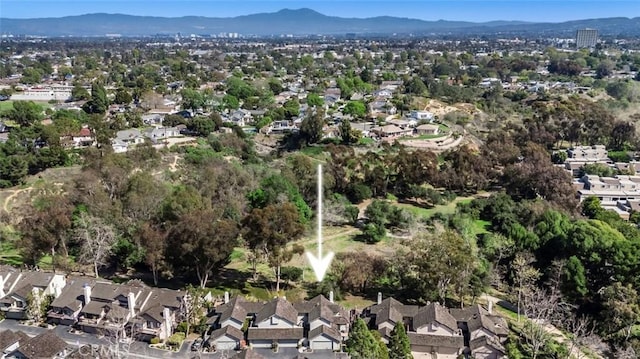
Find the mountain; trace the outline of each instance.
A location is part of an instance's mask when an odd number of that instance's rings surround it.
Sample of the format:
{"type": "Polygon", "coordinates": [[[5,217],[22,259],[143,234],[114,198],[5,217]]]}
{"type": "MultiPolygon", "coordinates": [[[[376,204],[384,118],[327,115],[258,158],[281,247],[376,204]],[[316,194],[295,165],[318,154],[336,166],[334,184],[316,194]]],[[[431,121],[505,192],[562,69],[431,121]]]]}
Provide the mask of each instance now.
{"type": "Polygon", "coordinates": [[[20,19],[0,18],[0,33],[18,35],[55,36],[103,36],[107,34],[120,34],[124,36],[140,36],[160,34],[200,34],[237,33],[245,35],[278,35],[282,34],[305,35],[325,34],[330,35],[342,35],[347,33],[366,34],[453,34],[457,33],[486,34],[507,33],[574,34],[576,29],[589,27],[598,29],[602,35],[612,35],[623,34],[632,35],[640,33],[640,18],[612,18],[583,20],[558,23],[531,23],[512,21],[496,21],[481,23],[458,21],[427,21],[415,19],[384,16],[369,18],[345,18],[324,15],[313,10],[304,8],[295,10],[286,9],[273,13],[262,13],[228,18],[191,16],[171,18],[99,13],[55,18],[20,19]]]}

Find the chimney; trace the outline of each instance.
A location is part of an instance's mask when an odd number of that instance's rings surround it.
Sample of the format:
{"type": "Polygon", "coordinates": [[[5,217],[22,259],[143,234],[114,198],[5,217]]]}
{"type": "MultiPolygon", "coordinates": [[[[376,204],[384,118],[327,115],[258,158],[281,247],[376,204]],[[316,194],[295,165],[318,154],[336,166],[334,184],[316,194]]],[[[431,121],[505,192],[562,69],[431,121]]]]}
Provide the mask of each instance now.
{"type": "Polygon", "coordinates": [[[54,291],[54,297],[56,298],[60,297],[62,289],[60,284],[58,283],[54,283],[53,289],[54,291]]]}
{"type": "Polygon", "coordinates": [[[377,304],[381,304],[382,300],[382,293],[380,292],[378,292],[377,299],[377,304]]]}
{"type": "Polygon", "coordinates": [[[488,305],[488,313],[491,314],[492,314],[493,305],[493,301],[489,300],[488,305]]]}
{"type": "Polygon", "coordinates": [[[172,323],[171,312],[169,308],[165,307],[163,310],[163,316],[165,327],[166,332],[165,333],[165,339],[170,337],[173,333],[172,332],[172,323]]]}
{"type": "Polygon", "coordinates": [[[85,283],[83,286],[84,300],[84,305],[87,305],[91,300],[91,287],[89,284],[85,283]]]}
{"type": "Polygon", "coordinates": [[[135,317],[135,294],[131,292],[129,292],[128,295],[128,307],[130,315],[131,318],[135,317]]]}
{"type": "Polygon", "coordinates": [[[329,300],[332,304],[334,301],[334,293],[335,292],[331,291],[329,293],[329,300]]]}
{"type": "Polygon", "coordinates": [[[224,294],[224,302],[225,304],[229,302],[230,300],[229,296],[230,296],[228,291],[225,291],[224,294]]]}

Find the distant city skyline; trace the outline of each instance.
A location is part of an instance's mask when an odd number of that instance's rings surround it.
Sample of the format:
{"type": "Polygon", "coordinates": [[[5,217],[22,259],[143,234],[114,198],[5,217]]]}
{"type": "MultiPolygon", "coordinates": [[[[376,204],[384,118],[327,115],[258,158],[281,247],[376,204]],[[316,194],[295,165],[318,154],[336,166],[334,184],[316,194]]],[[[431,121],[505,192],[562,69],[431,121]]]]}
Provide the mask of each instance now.
{"type": "Polygon", "coordinates": [[[344,1],[340,0],[273,0],[258,1],[228,0],[85,0],[48,1],[35,0],[1,0],[0,5],[0,18],[35,18],[71,16],[92,13],[113,13],[135,15],[169,17],[194,16],[219,17],[231,17],[290,9],[309,8],[329,16],[364,18],[379,16],[405,17],[431,21],[440,20],[482,22],[497,20],[539,22],[559,22],[584,19],[614,17],[640,17],[640,1],[636,0],[508,0],[496,1],[474,0],[415,0],[411,1],[361,0],[344,1]]]}

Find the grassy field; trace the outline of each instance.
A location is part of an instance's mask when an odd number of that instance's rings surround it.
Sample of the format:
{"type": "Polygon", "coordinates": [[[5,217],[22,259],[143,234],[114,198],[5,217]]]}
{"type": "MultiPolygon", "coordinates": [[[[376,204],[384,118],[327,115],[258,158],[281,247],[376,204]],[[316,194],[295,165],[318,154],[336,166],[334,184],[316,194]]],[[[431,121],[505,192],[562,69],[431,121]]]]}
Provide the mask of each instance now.
{"type": "Polygon", "coordinates": [[[430,217],[437,213],[448,214],[446,215],[455,213],[456,207],[458,203],[468,203],[472,201],[474,197],[456,197],[454,200],[444,205],[438,205],[431,208],[425,208],[416,206],[412,204],[404,203],[397,203],[396,206],[407,210],[413,214],[417,216],[429,218],[430,217]]]}
{"type": "MultiPolygon", "coordinates": [[[[8,101],[0,101],[0,112],[7,110],[12,109],[14,101],[10,100],[6,100],[8,101]]],[[[52,107],[52,105],[47,102],[33,101],[34,102],[39,105],[44,109],[52,107]]]]}

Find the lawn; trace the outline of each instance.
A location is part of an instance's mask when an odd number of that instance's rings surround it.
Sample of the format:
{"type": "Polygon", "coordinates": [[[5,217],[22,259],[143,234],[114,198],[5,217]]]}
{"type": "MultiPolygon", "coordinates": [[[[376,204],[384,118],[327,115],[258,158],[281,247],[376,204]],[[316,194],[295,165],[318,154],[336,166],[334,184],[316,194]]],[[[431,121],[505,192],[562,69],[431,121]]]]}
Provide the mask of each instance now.
{"type": "Polygon", "coordinates": [[[458,203],[468,203],[472,201],[474,197],[458,197],[450,202],[444,205],[437,205],[431,208],[425,208],[417,206],[407,203],[400,203],[394,204],[399,207],[407,210],[416,216],[425,217],[429,218],[430,217],[437,213],[447,214],[447,215],[455,213],[456,207],[458,203]]]}
{"type": "Polygon", "coordinates": [[[13,101],[9,100],[5,101],[0,101],[0,112],[14,108],[13,107],[13,101]]]}

